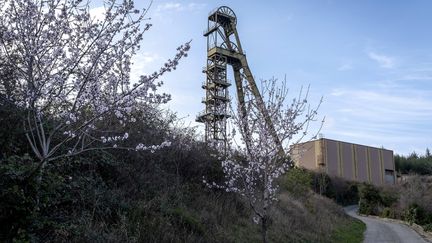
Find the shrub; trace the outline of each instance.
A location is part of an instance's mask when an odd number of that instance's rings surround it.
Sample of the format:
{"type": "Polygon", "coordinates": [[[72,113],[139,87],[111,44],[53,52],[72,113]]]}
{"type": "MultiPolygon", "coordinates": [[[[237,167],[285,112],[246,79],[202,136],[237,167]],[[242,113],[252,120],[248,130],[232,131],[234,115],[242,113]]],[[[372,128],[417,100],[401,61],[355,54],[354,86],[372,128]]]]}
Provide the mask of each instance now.
{"type": "Polygon", "coordinates": [[[394,190],[388,189],[384,189],[380,191],[380,194],[381,204],[386,207],[390,207],[398,201],[398,195],[394,190]]]}
{"type": "Polygon", "coordinates": [[[359,198],[360,196],[359,205],[359,213],[369,215],[378,215],[378,208],[381,204],[381,200],[380,193],[378,189],[372,185],[368,184],[362,184],[359,190],[359,198]]]}
{"type": "Polygon", "coordinates": [[[405,211],[404,220],[411,224],[416,223],[417,221],[418,213],[418,209],[419,209],[417,205],[412,205],[407,209],[405,211]]]}
{"type": "Polygon", "coordinates": [[[313,178],[311,173],[305,169],[301,168],[291,168],[282,179],[281,184],[282,187],[296,197],[303,196],[305,196],[311,191],[313,178]]]}
{"type": "Polygon", "coordinates": [[[26,229],[27,229],[32,221],[36,218],[36,214],[35,207],[36,203],[35,198],[35,190],[33,181],[26,181],[26,176],[30,173],[33,168],[31,165],[33,160],[27,155],[23,156],[12,156],[0,162],[0,226],[0,240],[11,239],[18,238],[22,240],[29,240],[26,229]]]}
{"type": "Polygon", "coordinates": [[[380,215],[380,217],[391,218],[395,218],[395,212],[393,208],[385,207],[382,211],[380,215]]]}
{"type": "MultiPolygon", "coordinates": [[[[342,178],[336,177],[328,177],[327,187],[324,193],[324,195],[335,200],[339,204],[344,206],[349,205],[357,204],[359,200],[358,186],[356,182],[348,181],[342,178]]],[[[319,174],[315,176],[320,176],[319,174]]]]}

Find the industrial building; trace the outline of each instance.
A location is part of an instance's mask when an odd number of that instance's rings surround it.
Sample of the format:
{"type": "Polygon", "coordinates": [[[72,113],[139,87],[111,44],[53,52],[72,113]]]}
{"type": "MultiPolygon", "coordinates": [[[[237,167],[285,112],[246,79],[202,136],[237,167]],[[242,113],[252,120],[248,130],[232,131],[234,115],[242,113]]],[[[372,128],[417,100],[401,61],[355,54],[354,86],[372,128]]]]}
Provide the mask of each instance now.
{"type": "Polygon", "coordinates": [[[393,151],[382,148],[379,148],[339,141],[323,138],[299,144],[293,146],[291,155],[296,165],[307,169],[326,173],[331,176],[337,176],[348,180],[362,182],[367,182],[378,186],[386,184],[395,184],[396,178],[394,159],[393,155],[393,151]]]}

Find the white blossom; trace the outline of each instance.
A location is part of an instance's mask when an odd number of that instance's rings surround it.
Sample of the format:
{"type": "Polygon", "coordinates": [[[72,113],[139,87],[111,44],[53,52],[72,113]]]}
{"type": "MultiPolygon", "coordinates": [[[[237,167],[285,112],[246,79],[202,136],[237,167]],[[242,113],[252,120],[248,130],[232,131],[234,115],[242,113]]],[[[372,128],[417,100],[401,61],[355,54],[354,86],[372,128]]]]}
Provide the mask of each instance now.
{"type": "Polygon", "coordinates": [[[234,192],[245,198],[249,203],[254,213],[253,221],[265,225],[267,221],[269,207],[277,200],[278,187],[277,182],[292,166],[291,158],[287,156],[291,150],[292,146],[300,142],[306,134],[309,123],[315,120],[320,103],[314,109],[307,105],[306,99],[308,92],[304,94],[300,92],[301,99],[294,99],[292,103],[287,105],[285,101],[288,91],[284,83],[280,89],[276,85],[276,79],[263,82],[263,92],[262,96],[266,98],[265,106],[278,137],[282,144],[283,152],[279,149],[271,133],[271,129],[260,110],[250,90],[245,89],[245,96],[247,100],[244,107],[238,107],[237,112],[233,112],[233,123],[241,138],[235,137],[236,132],[233,131],[228,144],[230,148],[224,158],[218,157],[225,176],[223,183],[208,182],[204,177],[203,183],[212,188],[222,189],[227,192],[234,192]],[[296,141],[291,139],[297,137],[296,141]]]}
{"type": "MultiPolygon", "coordinates": [[[[105,13],[102,19],[95,19],[89,14],[90,2],[75,0],[68,1],[56,0],[3,0],[0,9],[0,54],[16,72],[17,86],[12,95],[11,101],[29,111],[23,119],[29,144],[37,158],[43,161],[53,160],[63,156],[71,156],[96,148],[121,148],[120,143],[128,139],[131,134],[121,130],[115,131],[106,131],[101,129],[101,124],[108,120],[116,122],[125,127],[128,121],[135,122],[137,118],[132,116],[136,107],[147,107],[168,102],[172,97],[168,94],[157,92],[163,83],[160,79],[165,73],[176,69],[180,59],[187,56],[190,47],[189,43],[179,46],[173,58],[169,59],[156,71],[149,75],[143,75],[133,84],[130,79],[132,60],[139,50],[144,33],[152,26],[146,23],[146,12],[135,8],[132,0],[119,1],[113,0],[104,2],[105,13]],[[46,125],[47,118],[56,123],[52,127],[46,125]],[[63,134],[63,140],[51,139],[63,134]],[[70,151],[64,155],[62,151],[70,151]]],[[[141,145],[132,146],[138,150],[149,150],[154,151],[170,145],[167,141],[154,147],[141,145]]]]}

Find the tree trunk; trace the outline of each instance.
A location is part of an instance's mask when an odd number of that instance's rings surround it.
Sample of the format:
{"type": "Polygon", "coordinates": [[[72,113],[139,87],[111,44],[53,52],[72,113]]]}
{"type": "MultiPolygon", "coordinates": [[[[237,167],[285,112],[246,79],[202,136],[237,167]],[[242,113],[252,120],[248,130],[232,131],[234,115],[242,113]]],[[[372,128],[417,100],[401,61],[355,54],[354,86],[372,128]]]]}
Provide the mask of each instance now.
{"type": "Polygon", "coordinates": [[[266,217],[262,217],[264,218],[261,218],[261,223],[262,221],[261,225],[262,229],[262,237],[263,243],[267,243],[267,221],[266,217]]]}
{"type": "Polygon", "coordinates": [[[35,210],[37,211],[39,210],[40,202],[40,188],[42,183],[42,179],[45,167],[47,162],[46,160],[43,160],[39,163],[41,164],[37,167],[35,172],[37,177],[36,178],[35,182],[36,184],[36,205],[35,210]]]}

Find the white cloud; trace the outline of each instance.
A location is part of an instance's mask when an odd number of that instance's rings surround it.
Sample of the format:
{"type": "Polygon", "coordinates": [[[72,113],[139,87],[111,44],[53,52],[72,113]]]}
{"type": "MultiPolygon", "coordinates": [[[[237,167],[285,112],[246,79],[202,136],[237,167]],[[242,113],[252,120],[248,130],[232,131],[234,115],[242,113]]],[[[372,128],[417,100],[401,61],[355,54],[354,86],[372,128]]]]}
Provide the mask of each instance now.
{"type": "Polygon", "coordinates": [[[179,3],[169,2],[167,3],[166,3],[158,5],[156,10],[157,12],[164,11],[180,11],[184,9],[184,6],[181,4],[179,3]]]}
{"type": "Polygon", "coordinates": [[[395,59],[391,57],[382,54],[378,54],[374,52],[368,52],[368,57],[373,60],[377,62],[382,68],[393,68],[395,65],[395,59]]]}
{"type": "Polygon", "coordinates": [[[322,132],[332,138],[376,146],[384,145],[387,148],[395,150],[396,153],[401,153],[405,154],[412,151],[411,146],[421,147],[430,145],[430,137],[428,136],[432,131],[429,125],[432,123],[432,100],[429,98],[432,94],[432,90],[428,89],[419,90],[415,87],[409,87],[407,86],[403,89],[396,87],[374,85],[374,86],[366,88],[357,87],[355,88],[343,88],[333,89],[328,97],[327,102],[323,104],[323,110],[320,112],[333,119],[331,126],[324,126],[322,132]]]}
{"type": "Polygon", "coordinates": [[[158,54],[154,53],[145,52],[141,52],[134,56],[132,60],[133,64],[131,68],[131,74],[130,72],[131,81],[133,82],[138,80],[141,75],[146,75],[152,73],[158,69],[160,65],[158,62],[162,59],[158,54]]]}
{"type": "Polygon", "coordinates": [[[398,91],[370,90],[353,90],[348,89],[344,90],[335,90],[330,94],[340,100],[343,100],[345,104],[350,106],[341,107],[337,110],[338,112],[358,114],[364,115],[369,114],[376,116],[377,118],[384,119],[388,118],[393,119],[392,115],[411,115],[410,119],[413,118],[420,118],[425,116],[432,120],[432,101],[428,97],[428,92],[423,93],[411,90],[398,91]]]}
{"type": "Polygon", "coordinates": [[[338,68],[338,71],[344,71],[353,69],[353,67],[351,63],[343,63],[345,64],[341,64],[338,68]]]}
{"type": "Polygon", "coordinates": [[[421,75],[417,74],[408,74],[410,75],[406,75],[399,79],[397,80],[400,81],[427,81],[432,80],[432,75],[425,74],[421,75]]]}
{"type": "Polygon", "coordinates": [[[199,3],[195,3],[193,2],[188,4],[184,4],[179,2],[166,2],[168,3],[159,4],[156,8],[156,12],[169,11],[178,11],[176,12],[183,11],[192,11],[199,10],[205,7],[206,5],[207,4],[199,3]]]}
{"type": "Polygon", "coordinates": [[[206,4],[202,3],[189,3],[188,5],[188,9],[191,10],[198,10],[202,9],[206,7],[206,4]]]}
{"type": "Polygon", "coordinates": [[[340,96],[346,93],[345,92],[345,91],[341,89],[335,89],[329,94],[332,96],[340,96]]]}

